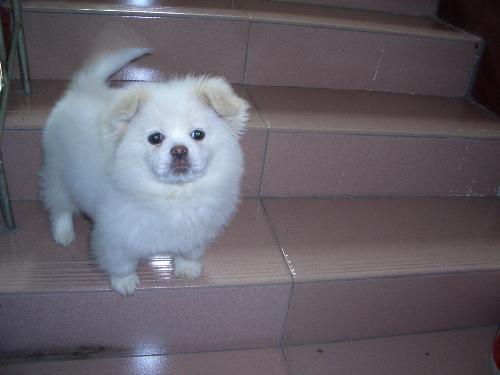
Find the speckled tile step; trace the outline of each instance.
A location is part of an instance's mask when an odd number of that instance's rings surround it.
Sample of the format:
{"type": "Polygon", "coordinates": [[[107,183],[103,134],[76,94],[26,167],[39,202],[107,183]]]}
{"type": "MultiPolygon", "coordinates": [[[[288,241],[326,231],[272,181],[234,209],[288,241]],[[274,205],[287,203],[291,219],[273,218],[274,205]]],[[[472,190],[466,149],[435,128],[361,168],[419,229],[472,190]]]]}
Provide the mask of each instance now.
{"type": "Polygon", "coordinates": [[[280,342],[291,288],[291,277],[260,203],[254,200],[243,200],[238,213],[225,232],[207,252],[204,261],[204,271],[200,279],[190,281],[173,278],[172,257],[166,256],[153,258],[139,265],[140,288],[135,295],[125,298],[110,290],[106,275],[98,271],[88,252],[89,223],[82,218],[77,221],[77,238],[75,243],[65,249],[55,244],[50,235],[47,214],[40,209],[38,202],[16,202],[14,206],[18,227],[15,233],[1,233],[0,241],[0,351],[9,353],[68,352],[82,346],[128,351],[138,355],[265,347],[277,346],[280,342]]]}
{"type": "Polygon", "coordinates": [[[284,336],[285,345],[335,341],[357,338],[383,336],[494,324],[500,315],[500,252],[500,200],[493,198],[402,198],[398,199],[264,199],[265,208],[294,278],[294,283],[284,336]]]}
{"type": "Polygon", "coordinates": [[[142,356],[118,358],[88,359],[16,363],[0,365],[0,372],[4,375],[30,375],[34,374],[41,375],[67,374],[80,375],[94,374],[105,375],[154,375],[158,374],[167,375],[180,375],[184,374],[197,375],[290,375],[282,352],[278,347],[269,349],[261,349],[234,351],[171,355],[167,356],[142,356]]]}
{"type": "Polygon", "coordinates": [[[326,374],[343,375],[424,375],[473,375],[489,375],[488,363],[490,350],[497,326],[484,327],[452,331],[365,340],[342,342],[330,344],[317,344],[308,346],[288,347],[284,349],[289,366],[291,375],[322,375],[326,374]]]}
{"type": "Polygon", "coordinates": [[[132,80],[158,80],[163,74],[208,73],[226,76],[231,82],[238,83],[325,87],[330,88],[459,96],[467,94],[477,61],[482,51],[482,40],[431,18],[426,18],[336,7],[251,0],[203,2],[157,1],[145,6],[119,1],[75,1],[24,1],[26,31],[32,78],[38,79],[68,79],[90,53],[110,46],[131,45],[146,45],[155,49],[153,57],[141,61],[124,70],[118,78],[132,80]]]}

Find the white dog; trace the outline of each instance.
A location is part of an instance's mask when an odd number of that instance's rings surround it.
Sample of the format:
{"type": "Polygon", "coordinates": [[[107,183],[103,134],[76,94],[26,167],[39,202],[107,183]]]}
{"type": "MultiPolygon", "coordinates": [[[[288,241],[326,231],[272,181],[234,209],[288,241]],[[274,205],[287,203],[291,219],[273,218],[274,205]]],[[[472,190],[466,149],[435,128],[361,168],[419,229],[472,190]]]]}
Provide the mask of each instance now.
{"type": "Polygon", "coordinates": [[[90,244],[99,266],[109,274],[111,286],[122,295],[132,294],[139,282],[136,270],[139,259],[158,254],[174,254],[174,274],[179,277],[196,278],[201,274],[201,258],[208,244],[216,237],[235,211],[238,200],[240,180],[243,170],[243,157],[239,141],[247,119],[248,103],[236,95],[228,83],[221,78],[195,77],[176,79],[163,83],[146,83],[118,89],[109,88],[106,83],[107,78],[133,60],[150,52],[146,49],[135,48],[120,50],[103,56],[75,76],[68,90],[52,111],[43,135],[44,163],[41,174],[42,198],[50,213],[52,230],[55,241],[65,246],[74,240],[72,216],[82,211],[94,221],[90,244]]]}

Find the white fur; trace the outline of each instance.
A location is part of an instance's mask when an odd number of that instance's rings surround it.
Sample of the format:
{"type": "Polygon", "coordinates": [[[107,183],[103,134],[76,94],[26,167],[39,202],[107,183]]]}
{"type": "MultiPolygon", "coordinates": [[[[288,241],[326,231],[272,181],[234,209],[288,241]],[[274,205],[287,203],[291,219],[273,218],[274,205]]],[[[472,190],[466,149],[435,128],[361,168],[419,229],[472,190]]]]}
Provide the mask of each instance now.
{"type": "Polygon", "coordinates": [[[243,156],[239,142],[247,117],[248,103],[236,96],[226,81],[220,78],[200,77],[188,77],[163,83],[147,83],[119,89],[109,88],[105,82],[106,78],[134,59],[150,51],[145,49],[125,49],[106,55],[76,75],[69,89],[52,111],[43,135],[44,163],[41,175],[42,198],[50,212],[54,239],[66,247],[74,238],[72,216],[82,211],[94,220],[91,245],[99,266],[109,274],[112,287],[123,295],[132,294],[139,282],[136,271],[139,259],[158,254],[174,254],[174,275],[190,278],[197,277],[201,274],[201,258],[208,244],[216,237],[235,211],[239,193],[239,184],[243,169],[243,156]],[[171,149],[179,144],[188,148],[189,170],[179,175],[173,168],[171,149]],[[158,131],[166,137],[160,145],[153,145],[148,142],[148,137],[158,131]],[[197,128],[206,133],[204,140],[198,141],[191,138],[191,132],[197,128]]]}

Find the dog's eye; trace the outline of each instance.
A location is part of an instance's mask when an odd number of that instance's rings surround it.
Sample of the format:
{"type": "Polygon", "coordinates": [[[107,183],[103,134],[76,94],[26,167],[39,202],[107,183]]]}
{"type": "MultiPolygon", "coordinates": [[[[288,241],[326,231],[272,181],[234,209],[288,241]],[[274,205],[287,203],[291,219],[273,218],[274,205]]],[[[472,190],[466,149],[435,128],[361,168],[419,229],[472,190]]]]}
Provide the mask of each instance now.
{"type": "Polygon", "coordinates": [[[164,139],[164,135],[158,132],[156,132],[148,136],[148,142],[153,145],[157,145],[161,143],[164,139]]]}
{"type": "Polygon", "coordinates": [[[191,133],[191,137],[195,140],[199,141],[203,139],[205,137],[205,133],[201,130],[197,129],[191,133]]]}

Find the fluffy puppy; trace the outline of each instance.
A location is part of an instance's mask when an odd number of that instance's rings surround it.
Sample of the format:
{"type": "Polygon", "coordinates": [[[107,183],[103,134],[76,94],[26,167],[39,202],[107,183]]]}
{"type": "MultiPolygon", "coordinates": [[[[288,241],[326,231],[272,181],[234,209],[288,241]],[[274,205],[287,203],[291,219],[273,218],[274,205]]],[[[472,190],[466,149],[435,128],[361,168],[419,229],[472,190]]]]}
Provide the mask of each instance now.
{"type": "Polygon", "coordinates": [[[191,76],[162,83],[146,83],[118,89],[108,87],[106,81],[109,76],[151,50],[135,48],[120,50],[103,56],[75,76],[68,90],[52,111],[43,134],[44,163],[41,173],[41,193],[43,201],[50,213],[51,227],[55,241],[67,247],[74,239],[73,216],[81,211],[93,220],[91,246],[99,267],[108,273],[112,287],[122,295],[132,294],[140,282],[135,269],[141,258],[167,253],[174,255],[174,274],[179,277],[196,278],[201,274],[201,258],[207,246],[229,221],[237,206],[240,181],[243,170],[243,157],[239,141],[247,119],[248,104],[236,95],[225,79],[191,76]]]}

